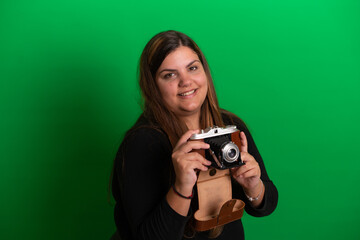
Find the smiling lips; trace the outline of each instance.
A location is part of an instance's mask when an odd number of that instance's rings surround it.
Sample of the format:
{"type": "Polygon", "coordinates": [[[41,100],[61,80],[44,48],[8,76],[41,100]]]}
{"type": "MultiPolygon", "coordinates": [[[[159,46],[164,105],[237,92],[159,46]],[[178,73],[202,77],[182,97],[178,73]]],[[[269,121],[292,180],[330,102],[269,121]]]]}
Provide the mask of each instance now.
{"type": "Polygon", "coordinates": [[[194,93],[195,93],[196,89],[193,89],[193,90],[186,92],[178,94],[179,96],[184,97],[188,96],[194,93]]]}

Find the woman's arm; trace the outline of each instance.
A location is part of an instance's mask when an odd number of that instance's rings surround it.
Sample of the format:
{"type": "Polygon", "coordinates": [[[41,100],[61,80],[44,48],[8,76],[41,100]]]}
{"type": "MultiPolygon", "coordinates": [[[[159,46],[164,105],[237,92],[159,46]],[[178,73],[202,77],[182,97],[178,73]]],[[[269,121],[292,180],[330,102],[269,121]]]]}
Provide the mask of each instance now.
{"type": "Polygon", "coordinates": [[[259,175],[261,181],[256,182],[251,189],[247,189],[241,186],[237,180],[233,179],[233,192],[234,198],[239,198],[244,200],[246,204],[245,209],[250,215],[261,217],[262,216],[266,216],[272,213],[276,208],[278,200],[278,192],[276,187],[270,179],[266,170],[264,162],[248,129],[243,121],[236,117],[237,118],[233,118],[234,124],[237,125],[238,129],[243,132],[246,137],[247,143],[247,153],[245,157],[246,159],[253,158],[260,171],[259,175]],[[248,200],[248,196],[255,198],[255,197],[259,197],[258,200],[251,202],[248,200]]]}
{"type": "Polygon", "coordinates": [[[119,150],[116,161],[115,166],[116,175],[118,176],[117,180],[122,189],[121,194],[122,207],[124,211],[126,220],[129,224],[134,239],[181,239],[188,217],[181,215],[172,209],[166,200],[166,195],[169,191],[170,187],[171,155],[171,147],[165,135],[159,131],[149,128],[140,128],[136,130],[125,139],[119,150]]]}
{"type": "Polygon", "coordinates": [[[172,156],[172,160],[176,177],[174,185],[172,189],[168,192],[167,196],[167,200],[169,204],[175,211],[184,216],[186,216],[189,210],[191,201],[187,196],[192,196],[194,186],[197,180],[197,171],[208,171],[207,165],[208,167],[211,163],[198,153],[192,150],[199,149],[205,149],[209,148],[209,144],[202,141],[188,141],[192,134],[198,133],[198,130],[189,130],[180,138],[178,142],[174,148],[172,156]]]}

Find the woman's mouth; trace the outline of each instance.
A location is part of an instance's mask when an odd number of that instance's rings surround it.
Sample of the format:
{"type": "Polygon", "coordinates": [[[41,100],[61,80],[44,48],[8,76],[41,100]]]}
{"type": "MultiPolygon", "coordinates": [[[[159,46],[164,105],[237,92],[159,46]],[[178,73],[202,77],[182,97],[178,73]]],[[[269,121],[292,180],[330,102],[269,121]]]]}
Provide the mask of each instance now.
{"type": "Polygon", "coordinates": [[[186,92],[178,94],[180,96],[184,96],[182,97],[188,96],[194,93],[195,93],[196,89],[193,89],[193,90],[186,92]]]}

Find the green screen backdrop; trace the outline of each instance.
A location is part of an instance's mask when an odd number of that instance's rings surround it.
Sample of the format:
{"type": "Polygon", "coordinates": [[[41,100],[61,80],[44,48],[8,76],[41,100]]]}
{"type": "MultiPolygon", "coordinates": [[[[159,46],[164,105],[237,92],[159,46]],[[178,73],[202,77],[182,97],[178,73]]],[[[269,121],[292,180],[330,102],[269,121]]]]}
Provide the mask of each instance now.
{"type": "Polygon", "coordinates": [[[124,133],[134,122],[141,112],[139,91],[136,78],[137,65],[142,50],[148,40],[158,32],[173,29],[186,33],[198,43],[208,59],[221,106],[237,114],[247,122],[265,162],[269,174],[279,190],[279,206],[272,215],[260,219],[244,214],[243,221],[247,239],[360,239],[359,171],[360,167],[359,139],[360,131],[360,2],[356,0],[293,0],[218,1],[214,0],[182,1],[48,0],[1,0],[0,8],[0,239],[109,239],[115,229],[113,218],[113,206],[107,202],[107,187],[113,159],[124,133]]]}

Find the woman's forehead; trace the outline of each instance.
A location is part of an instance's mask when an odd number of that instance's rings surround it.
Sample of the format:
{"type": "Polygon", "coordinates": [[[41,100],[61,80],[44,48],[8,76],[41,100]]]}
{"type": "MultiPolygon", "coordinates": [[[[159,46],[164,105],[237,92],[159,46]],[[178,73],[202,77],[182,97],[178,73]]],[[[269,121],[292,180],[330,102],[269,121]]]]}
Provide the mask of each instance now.
{"type": "Polygon", "coordinates": [[[160,66],[159,71],[161,68],[174,67],[186,67],[187,65],[195,60],[199,60],[199,58],[197,54],[191,48],[183,46],[180,46],[173,51],[167,56],[165,58],[160,66]]]}

